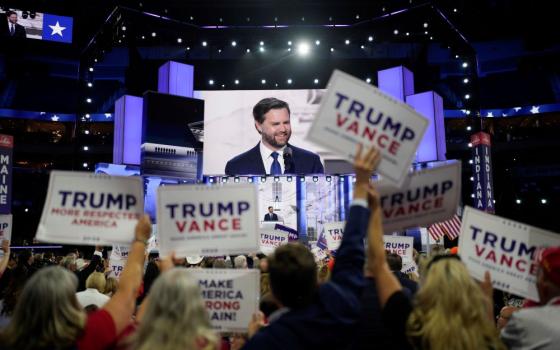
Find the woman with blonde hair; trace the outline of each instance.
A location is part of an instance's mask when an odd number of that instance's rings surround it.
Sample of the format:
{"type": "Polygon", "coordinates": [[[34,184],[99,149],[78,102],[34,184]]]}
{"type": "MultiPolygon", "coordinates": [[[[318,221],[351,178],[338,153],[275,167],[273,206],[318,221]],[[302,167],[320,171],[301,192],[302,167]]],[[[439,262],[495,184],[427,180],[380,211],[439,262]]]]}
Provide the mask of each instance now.
{"type": "Polygon", "coordinates": [[[451,349],[504,349],[493,324],[492,305],[492,287],[489,274],[485,274],[485,281],[479,286],[470,276],[466,268],[457,255],[437,255],[430,261],[422,274],[420,287],[413,302],[402,292],[402,286],[391,271],[387,263],[384,250],[381,211],[379,196],[373,187],[370,187],[370,201],[377,203],[371,213],[368,230],[368,271],[374,275],[385,326],[393,332],[394,348],[403,349],[409,348],[438,350],[451,349]]]}
{"type": "Polygon", "coordinates": [[[106,279],[106,283],[104,291],[104,294],[110,297],[114,295],[118,289],[119,285],[119,281],[114,277],[110,277],[106,279]]]}
{"type": "Polygon", "coordinates": [[[207,312],[205,308],[197,282],[186,269],[178,268],[173,268],[160,275],[153,285],[146,300],[145,312],[141,318],[140,325],[132,339],[133,344],[132,349],[139,350],[149,350],[153,349],[166,350],[180,349],[185,350],[202,350],[217,349],[218,343],[218,338],[212,330],[207,312]]]}
{"type": "Polygon", "coordinates": [[[135,309],[135,297],[141,283],[145,249],[151,232],[151,224],[148,216],[143,216],[136,225],[134,241],[131,245],[128,259],[121,276],[121,288],[102,309],[88,314],[81,308],[75,295],[79,280],[73,272],[58,266],[53,266],[40,269],[26,283],[15,309],[10,323],[0,334],[0,346],[3,350],[74,349],[112,349],[118,336],[131,322],[131,317],[135,309]]]}

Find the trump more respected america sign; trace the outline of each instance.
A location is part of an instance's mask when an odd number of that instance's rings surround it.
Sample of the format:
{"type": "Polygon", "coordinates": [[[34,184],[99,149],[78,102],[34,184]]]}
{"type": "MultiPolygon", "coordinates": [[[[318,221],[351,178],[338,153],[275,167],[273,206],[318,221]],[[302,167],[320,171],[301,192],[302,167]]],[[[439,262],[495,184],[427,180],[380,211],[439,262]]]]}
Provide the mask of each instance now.
{"type": "Polygon", "coordinates": [[[388,233],[416,226],[424,226],[449,219],[456,213],[461,194],[461,163],[457,161],[449,161],[447,164],[409,174],[401,189],[397,189],[389,182],[382,178],[377,187],[380,197],[384,231],[388,233]]]}
{"type": "Polygon", "coordinates": [[[241,270],[239,269],[191,269],[190,272],[198,282],[209,318],[213,328],[220,332],[246,332],[252,316],[258,309],[260,290],[260,274],[258,270],[250,269],[241,270]]]}
{"type": "Polygon", "coordinates": [[[87,173],[83,172],[51,171],[47,195],[36,237],[39,241],[70,244],[108,245],[114,244],[130,244],[134,238],[134,230],[139,217],[143,212],[143,185],[141,177],[121,177],[87,173]]]}
{"type": "Polygon", "coordinates": [[[329,81],[326,96],[321,105],[318,113],[306,138],[342,156],[348,160],[353,161],[357,144],[362,144],[368,147],[375,147],[381,152],[382,158],[378,170],[381,175],[399,188],[405,179],[414,156],[420,142],[429,123],[427,119],[415,111],[409,106],[392,98],[374,87],[348,74],[335,70],[329,81]]]}
{"type": "Polygon", "coordinates": [[[238,254],[255,252],[259,251],[259,230],[257,214],[257,191],[255,186],[248,184],[228,184],[223,186],[189,185],[165,186],[158,189],[158,216],[157,230],[159,234],[160,254],[166,255],[173,251],[180,256],[196,255],[211,256],[238,254]]]}
{"type": "Polygon", "coordinates": [[[459,252],[463,261],[473,277],[483,281],[485,270],[490,272],[494,288],[510,293],[525,297],[535,301],[540,301],[536,286],[538,266],[536,259],[540,248],[552,246],[560,246],[560,235],[544,230],[480,211],[470,207],[465,207],[459,241],[459,252]]]}

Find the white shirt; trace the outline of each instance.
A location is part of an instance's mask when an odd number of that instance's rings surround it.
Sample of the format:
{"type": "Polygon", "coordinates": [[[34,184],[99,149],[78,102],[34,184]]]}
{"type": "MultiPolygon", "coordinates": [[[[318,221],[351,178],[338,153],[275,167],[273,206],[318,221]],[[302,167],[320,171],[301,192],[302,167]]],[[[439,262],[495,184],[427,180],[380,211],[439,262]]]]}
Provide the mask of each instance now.
{"type": "Polygon", "coordinates": [[[93,304],[101,308],[111,299],[107,296],[101,293],[96,289],[92,288],[88,288],[84,291],[76,293],[76,296],[80,305],[84,308],[89,305],[93,304]]]}
{"type": "Polygon", "coordinates": [[[271,168],[274,158],[270,155],[274,152],[278,152],[278,161],[280,164],[282,174],[284,174],[285,169],[284,168],[284,163],[283,152],[286,146],[285,146],[278,150],[273,150],[264,145],[261,140],[259,148],[261,156],[265,169],[266,174],[271,174],[271,168]]]}

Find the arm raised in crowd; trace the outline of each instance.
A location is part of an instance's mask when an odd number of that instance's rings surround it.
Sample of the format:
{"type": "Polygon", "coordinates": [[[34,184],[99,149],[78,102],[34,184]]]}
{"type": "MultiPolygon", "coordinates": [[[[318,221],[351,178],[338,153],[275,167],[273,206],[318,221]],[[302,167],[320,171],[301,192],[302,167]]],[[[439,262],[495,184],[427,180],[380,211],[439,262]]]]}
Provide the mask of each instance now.
{"type": "Polygon", "coordinates": [[[6,269],[10,258],[10,241],[8,240],[3,240],[2,243],[2,248],[1,248],[4,253],[3,257],[0,261],[0,277],[2,276],[6,269]]]}
{"type": "Polygon", "coordinates": [[[369,199],[372,210],[368,226],[367,247],[367,269],[375,278],[380,304],[382,308],[384,307],[390,297],[396,292],[402,290],[401,284],[389,268],[386,258],[386,253],[384,248],[382,218],[382,209],[379,200],[379,196],[374,186],[368,188],[369,199]]]}
{"type": "Polygon", "coordinates": [[[151,233],[151,223],[148,215],[144,215],[138,222],[135,229],[135,239],[130,248],[129,252],[129,256],[119,281],[119,289],[104,307],[113,318],[117,332],[118,334],[128,325],[135,310],[137,293],[142,281],[143,271],[143,267],[145,256],[146,242],[149,238],[151,233]]]}
{"type": "Polygon", "coordinates": [[[333,270],[332,281],[336,283],[343,283],[348,287],[352,286],[361,287],[361,282],[354,279],[357,276],[363,277],[364,254],[363,241],[365,235],[369,213],[367,200],[368,196],[368,190],[372,174],[381,160],[381,155],[375,148],[371,148],[367,152],[363,152],[362,146],[360,144],[355,157],[354,166],[356,177],[356,182],[354,192],[354,199],[352,204],[350,210],[342,241],[337,253],[336,261],[333,270]],[[351,271],[357,273],[347,273],[351,271]]]}

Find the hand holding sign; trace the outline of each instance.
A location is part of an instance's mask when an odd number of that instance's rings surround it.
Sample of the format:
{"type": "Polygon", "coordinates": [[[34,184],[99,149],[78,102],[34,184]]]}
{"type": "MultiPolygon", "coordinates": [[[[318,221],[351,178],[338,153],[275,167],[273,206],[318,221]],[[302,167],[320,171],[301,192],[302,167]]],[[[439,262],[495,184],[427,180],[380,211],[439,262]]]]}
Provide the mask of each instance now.
{"type": "Polygon", "coordinates": [[[2,248],[1,248],[5,255],[9,255],[10,253],[10,241],[8,240],[3,240],[2,243],[2,248]]]}
{"type": "Polygon", "coordinates": [[[135,227],[135,239],[136,241],[147,242],[150,237],[152,228],[151,221],[149,215],[145,214],[138,220],[138,221],[135,227]]]}
{"type": "Polygon", "coordinates": [[[363,147],[360,143],[357,147],[356,155],[354,161],[354,168],[356,176],[356,183],[354,193],[354,198],[368,198],[368,190],[372,174],[379,164],[381,159],[379,151],[372,147],[362,155],[363,151],[363,147]]]}

